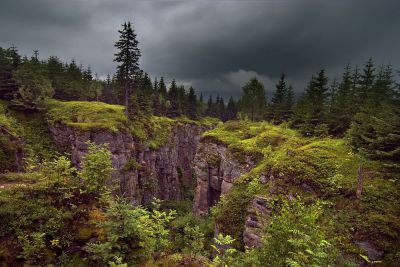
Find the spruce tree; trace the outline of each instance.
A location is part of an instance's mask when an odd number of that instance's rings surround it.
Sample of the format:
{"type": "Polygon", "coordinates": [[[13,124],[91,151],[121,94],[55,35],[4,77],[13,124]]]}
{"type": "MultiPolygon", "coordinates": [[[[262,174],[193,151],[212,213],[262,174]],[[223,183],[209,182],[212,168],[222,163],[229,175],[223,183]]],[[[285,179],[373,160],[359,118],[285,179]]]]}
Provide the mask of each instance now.
{"type": "Polygon", "coordinates": [[[237,106],[233,98],[231,97],[230,97],[226,108],[225,117],[224,119],[227,121],[228,120],[232,120],[237,118],[237,106]]]}
{"type": "Polygon", "coordinates": [[[188,112],[188,96],[186,93],[186,91],[183,85],[179,86],[178,87],[178,101],[180,109],[181,114],[187,114],[188,112]]]}
{"type": "MultiPolygon", "coordinates": [[[[382,68],[374,78],[374,83],[369,88],[367,98],[363,107],[359,113],[357,113],[353,120],[349,133],[349,140],[354,149],[362,153],[367,157],[385,162],[386,166],[390,168],[394,168],[396,171],[400,170],[400,108],[399,87],[394,84],[392,72],[390,65],[382,68]]],[[[364,82],[367,75],[364,75],[364,82]]]]}
{"type": "Polygon", "coordinates": [[[332,101],[330,111],[330,130],[334,136],[342,136],[349,129],[352,119],[354,115],[352,109],[353,111],[352,94],[352,79],[350,65],[347,65],[343,74],[342,79],[334,95],[331,95],[332,101]]]}
{"type": "Polygon", "coordinates": [[[374,83],[375,77],[375,69],[374,64],[371,58],[370,58],[365,65],[359,80],[359,86],[357,92],[357,105],[359,110],[361,110],[365,107],[367,98],[371,92],[374,83]]]}
{"type": "Polygon", "coordinates": [[[153,88],[154,94],[158,94],[158,82],[157,77],[155,77],[154,84],[153,88]]]}
{"type": "Polygon", "coordinates": [[[168,116],[171,117],[179,117],[181,114],[181,109],[179,101],[179,92],[175,79],[173,79],[169,88],[167,98],[169,102],[169,107],[167,113],[168,116]]]}
{"type": "Polygon", "coordinates": [[[120,35],[118,41],[114,44],[118,51],[115,55],[114,61],[118,62],[117,71],[117,77],[119,82],[122,86],[124,91],[125,111],[128,116],[129,112],[129,96],[134,85],[134,79],[139,71],[139,59],[141,55],[140,49],[138,47],[138,42],[136,38],[137,36],[134,31],[132,27],[130,22],[122,24],[123,29],[118,31],[120,35]]]}
{"type": "Polygon", "coordinates": [[[281,123],[285,120],[286,108],[287,108],[286,103],[286,98],[287,88],[285,80],[285,75],[283,72],[280,78],[280,79],[276,85],[276,89],[271,100],[271,107],[270,105],[272,116],[272,122],[276,124],[280,124],[281,123]]]}
{"type": "Polygon", "coordinates": [[[326,70],[322,69],[317,76],[312,76],[311,80],[306,88],[305,93],[301,102],[301,112],[297,115],[304,116],[301,118],[296,118],[302,122],[300,126],[301,132],[305,135],[313,135],[322,136],[328,133],[327,107],[328,91],[328,86],[327,88],[328,79],[325,75],[325,71],[326,70]]]}
{"type": "Polygon", "coordinates": [[[164,98],[166,98],[167,94],[167,89],[165,84],[164,79],[165,78],[161,77],[159,82],[158,89],[160,95],[164,98]]]}
{"type": "Polygon", "coordinates": [[[189,118],[194,119],[195,119],[198,117],[198,113],[197,108],[198,108],[197,97],[195,93],[195,91],[193,87],[191,87],[189,88],[188,99],[188,114],[189,118]]]}
{"type": "Polygon", "coordinates": [[[144,73],[144,75],[140,77],[138,77],[137,81],[138,87],[135,93],[133,94],[137,94],[137,99],[138,103],[137,104],[141,111],[142,116],[143,115],[151,115],[153,111],[152,109],[153,105],[153,85],[151,80],[147,73],[144,73]]]}
{"type": "Polygon", "coordinates": [[[289,85],[286,92],[285,99],[285,110],[284,119],[285,121],[289,121],[291,118],[293,114],[293,111],[295,103],[295,99],[292,85],[289,85]]]}
{"type": "Polygon", "coordinates": [[[243,88],[243,94],[241,98],[241,105],[240,110],[243,115],[247,117],[252,121],[264,119],[263,118],[265,114],[267,101],[266,100],[265,90],[263,84],[259,82],[257,78],[252,78],[243,88]]]}
{"type": "Polygon", "coordinates": [[[224,121],[225,111],[225,104],[223,98],[219,96],[217,96],[216,101],[215,107],[216,113],[216,117],[220,118],[219,119],[224,121]]]}
{"type": "Polygon", "coordinates": [[[213,99],[212,95],[210,95],[208,101],[207,100],[207,105],[206,112],[207,116],[214,117],[216,117],[216,115],[214,111],[214,106],[213,99]]]}

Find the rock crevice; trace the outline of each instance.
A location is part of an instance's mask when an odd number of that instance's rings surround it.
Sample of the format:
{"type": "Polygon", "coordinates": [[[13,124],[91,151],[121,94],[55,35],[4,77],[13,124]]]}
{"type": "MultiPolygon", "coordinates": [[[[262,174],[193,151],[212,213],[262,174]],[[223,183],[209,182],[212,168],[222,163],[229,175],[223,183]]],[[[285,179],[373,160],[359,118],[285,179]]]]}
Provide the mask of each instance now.
{"type": "Polygon", "coordinates": [[[242,175],[250,171],[255,166],[250,157],[245,156],[240,162],[235,156],[225,145],[214,142],[210,140],[204,140],[199,143],[194,160],[194,170],[197,182],[196,190],[193,209],[196,215],[203,215],[208,213],[210,207],[219,201],[221,195],[228,193],[233,185],[233,182],[242,175]]]}

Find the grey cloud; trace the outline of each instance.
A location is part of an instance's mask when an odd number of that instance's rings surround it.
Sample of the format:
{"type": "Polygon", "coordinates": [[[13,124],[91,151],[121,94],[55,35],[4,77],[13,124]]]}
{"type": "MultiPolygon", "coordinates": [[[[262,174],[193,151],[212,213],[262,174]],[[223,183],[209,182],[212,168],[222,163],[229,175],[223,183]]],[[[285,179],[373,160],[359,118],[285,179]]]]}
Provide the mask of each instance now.
{"type": "Polygon", "coordinates": [[[114,42],[118,37],[117,30],[124,21],[131,20],[137,32],[142,52],[141,67],[153,76],[163,75],[170,79],[174,77],[186,84],[191,85],[207,94],[238,95],[241,87],[252,74],[266,82],[267,91],[272,89],[281,72],[285,71],[297,90],[302,90],[307,79],[320,68],[325,67],[332,76],[338,76],[347,62],[360,65],[371,56],[379,63],[391,63],[397,68],[400,64],[400,55],[398,51],[400,20],[400,1],[349,0],[329,1],[307,0],[245,1],[140,1],[120,0],[112,1],[102,0],[74,1],[35,0],[2,0],[0,12],[0,46],[7,46],[14,42],[25,54],[37,48],[43,56],[57,55],[66,61],[74,58],[90,66],[102,76],[114,72],[115,66],[113,62],[114,42]]]}

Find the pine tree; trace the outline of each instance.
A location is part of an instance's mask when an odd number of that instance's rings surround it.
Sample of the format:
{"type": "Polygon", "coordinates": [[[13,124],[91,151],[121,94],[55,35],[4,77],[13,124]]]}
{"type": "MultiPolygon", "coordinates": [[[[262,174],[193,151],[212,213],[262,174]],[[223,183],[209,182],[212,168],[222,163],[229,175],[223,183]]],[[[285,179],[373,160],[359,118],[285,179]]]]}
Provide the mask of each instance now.
{"type": "Polygon", "coordinates": [[[136,94],[137,101],[138,103],[137,104],[140,109],[140,114],[143,115],[151,115],[153,111],[152,109],[153,107],[153,85],[151,80],[147,73],[143,73],[145,74],[137,78],[136,83],[138,86],[137,91],[133,93],[136,94]]]}
{"type": "Polygon", "coordinates": [[[83,79],[87,81],[92,81],[93,79],[92,71],[90,66],[90,64],[84,72],[83,70],[83,79]]]}
{"type": "Polygon", "coordinates": [[[343,74],[342,79],[339,85],[335,94],[331,94],[332,102],[331,100],[330,117],[330,130],[332,134],[337,136],[341,136],[349,129],[352,119],[354,115],[352,109],[353,111],[352,94],[352,79],[350,65],[347,65],[343,74]]]}
{"type": "MultiPolygon", "coordinates": [[[[374,76],[374,81],[373,85],[369,87],[367,98],[361,111],[354,117],[349,133],[350,143],[354,149],[362,153],[366,156],[373,159],[384,161],[387,167],[392,168],[400,171],[400,108],[399,87],[394,85],[392,70],[390,66],[382,67],[377,76],[374,76]]],[[[364,75],[363,81],[368,80],[364,77],[371,77],[371,75],[364,75]]]]}
{"type": "Polygon", "coordinates": [[[198,108],[197,97],[195,93],[195,91],[193,87],[191,87],[189,88],[188,101],[188,116],[192,119],[196,119],[198,116],[198,108]]]}
{"type": "Polygon", "coordinates": [[[161,76],[160,81],[158,87],[159,94],[163,97],[166,98],[167,94],[167,90],[164,80],[163,76],[162,78],[161,76]]]}
{"type": "Polygon", "coordinates": [[[13,45],[7,50],[9,50],[9,54],[11,59],[12,65],[12,70],[16,70],[21,64],[21,57],[18,52],[18,48],[14,45],[13,45]]]}
{"type": "Polygon", "coordinates": [[[263,84],[259,82],[257,78],[252,78],[243,88],[243,94],[241,98],[241,105],[240,110],[243,115],[247,117],[252,121],[257,120],[261,120],[265,114],[267,101],[266,100],[265,90],[263,84]]]}
{"type": "Polygon", "coordinates": [[[169,103],[167,100],[167,89],[163,77],[161,77],[159,82],[158,83],[158,97],[157,102],[159,102],[159,107],[156,112],[160,114],[158,115],[166,115],[168,107],[167,107],[169,103]]]}
{"type": "Polygon", "coordinates": [[[224,120],[232,120],[237,118],[237,114],[238,110],[237,111],[237,106],[233,98],[231,96],[230,98],[227,105],[226,110],[225,116],[224,120]]]}
{"type": "Polygon", "coordinates": [[[126,109],[125,111],[128,116],[129,112],[129,98],[130,92],[134,86],[134,79],[139,71],[139,59],[141,55],[140,50],[138,47],[138,42],[136,38],[137,36],[131,26],[130,22],[122,24],[123,29],[118,31],[120,35],[119,40],[115,43],[115,47],[119,50],[115,55],[114,61],[118,62],[119,64],[117,67],[117,75],[119,83],[123,86],[124,92],[125,107],[126,109]]]}
{"type": "Polygon", "coordinates": [[[359,86],[357,92],[357,105],[360,111],[364,108],[366,104],[366,100],[368,96],[371,92],[374,82],[375,78],[375,70],[373,62],[371,58],[367,61],[367,62],[364,67],[363,72],[360,76],[359,82],[359,86]]]}
{"type": "Polygon", "coordinates": [[[157,77],[155,77],[154,84],[153,88],[154,94],[158,94],[158,82],[157,77]]]}
{"type": "Polygon", "coordinates": [[[285,106],[286,106],[285,110],[284,119],[285,121],[289,121],[291,118],[293,114],[293,111],[295,103],[293,88],[291,85],[289,85],[286,92],[285,99],[285,106]]]}
{"type": "Polygon", "coordinates": [[[301,125],[299,125],[302,133],[305,135],[315,135],[319,136],[326,135],[328,132],[327,108],[328,90],[327,84],[329,79],[325,75],[325,71],[326,70],[322,69],[317,76],[312,76],[311,81],[310,81],[303,97],[301,100],[301,106],[299,106],[300,111],[298,110],[297,118],[298,122],[301,121],[301,125]],[[304,116],[300,119],[299,116],[304,116]]]}
{"type": "Polygon", "coordinates": [[[186,91],[184,87],[184,86],[180,85],[182,86],[178,86],[178,106],[179,104],[181,114],[187,114],[188,112],[188,94],[187,96],[186,91]]]}
{"type": "Polygon", "coordinates": [[[272,115],[272,119],[273,123],[278,124],[282,123],[285,119],[285,114],[287,113],[286,108],[287,108],[286,103],[287,85],[286,87],[285,76],[283,72],[280,78],[280,79],[276,85],[276,89],[271,100],[271,107],[270,105],[272,115]]]}
{"type": "Polygon", "coordinates": [[[305,128],[306,122],[308,118],[308,100],[305,92],[302,93],[302,94],[295,105],[293,112],[293,115],[290,122],[290,125],[295,128],[300,129],[301,133],[305,133],[305,128]]]}
{"type": "Polygon", "coordinates": [[[211,94],[207,102],[207,106],[206,111],[207,116],[213,117],[217,117],[216,116],[214,108],[213,98],[211,94]]]}
{"type": "Polygon", "coordinates": [[[171,117],[179,117],[181,114],[181,109],[179,101],[179,94],[178,87],[177,87],[175,79],[173,79],[169,88],[167,98],[169,102],[169,107],[167,113],[168,116],[171,117]]]}
{"type": "Polygon", "coordinates": [[[216,117],[224,121],[225,111],[225,104],[223,98],[219,96],[217,96],[215,106],[216,113],[216,117]]]}

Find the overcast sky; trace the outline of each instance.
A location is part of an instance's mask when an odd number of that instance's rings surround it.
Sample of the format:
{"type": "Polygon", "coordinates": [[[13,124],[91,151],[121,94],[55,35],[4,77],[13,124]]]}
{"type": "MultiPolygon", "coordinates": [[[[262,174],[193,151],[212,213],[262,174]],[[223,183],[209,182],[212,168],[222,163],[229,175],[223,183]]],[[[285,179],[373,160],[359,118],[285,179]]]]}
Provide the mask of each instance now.
{"type": "Polygon", "coordinates": [[[117,31],[124,21],[131,21],[137,34],[142,55],[140,65],[151,77],[164,76],[169,80],[174,77],[180,82],[194,87],[206,94],[238,96],[244,83],[255,75],[264,82],[267,91],[271,92],[281,72],[285,72],[297,91],[303,90],[309,77],[321,68],[326,68],[331,77],[340,74],[346,63],[363,64],[370,56],[379,64],[392,64],[396,70],[400,68],[400,0],[394,0],[308,0],[210,1],[192,0],[180,1],[84,0],[0,0],[0,46],[5,47],[15,44],[23,54],[31,55],[33,49],[38,49],[42,58],[55,55],[66,61],[73,59],[86,66],[91,65],[93,71],[103,77],[108,73],[113,74],[115,70],[113,59],[114,43],[118,38],[117,31]]]}

